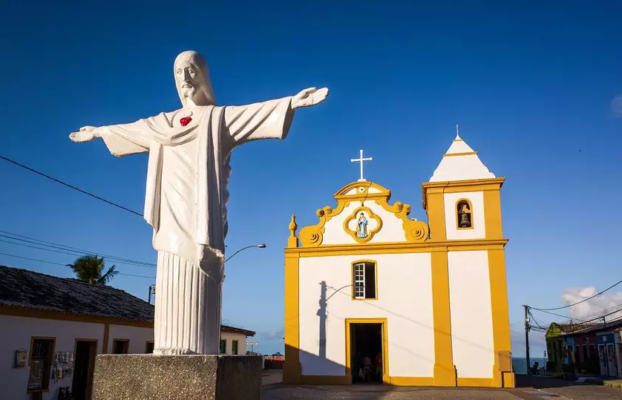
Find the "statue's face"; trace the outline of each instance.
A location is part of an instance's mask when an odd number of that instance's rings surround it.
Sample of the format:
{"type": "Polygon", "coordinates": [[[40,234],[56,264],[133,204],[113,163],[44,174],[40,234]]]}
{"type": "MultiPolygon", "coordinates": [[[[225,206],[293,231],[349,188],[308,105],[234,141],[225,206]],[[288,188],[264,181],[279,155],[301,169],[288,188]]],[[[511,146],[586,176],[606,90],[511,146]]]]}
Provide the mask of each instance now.
{"type": "Polygon", "coordinates": [[[200,106],[211,105],[215,103],[211,86],[208,75],[207,65],[203,57],[196,52],[188,51],[180,54],[175,61],[174,70],[176,85],[183,104],[200,106]]]}
{"type": "Polygon", "coordinates": [[[181,61],[176,67],[175,75],[182,97],[191,101],[196,104],[198,100],[198,96],[200,93],[198,87],[205,82],[201,82],[202,74],[198,71],[196,66],[187,59],[181,61]]]}

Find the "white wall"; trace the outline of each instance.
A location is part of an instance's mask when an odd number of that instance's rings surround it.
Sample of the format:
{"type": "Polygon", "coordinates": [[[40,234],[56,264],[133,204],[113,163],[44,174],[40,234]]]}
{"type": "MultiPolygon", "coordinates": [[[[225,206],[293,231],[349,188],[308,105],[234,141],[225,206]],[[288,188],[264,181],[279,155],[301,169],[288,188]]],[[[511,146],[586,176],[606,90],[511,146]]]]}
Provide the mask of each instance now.
{"type": "Polygon", "coordinates": [[[448,258],[453,358],[457,370],[458,378],[491,378],[495,359],[494,355],[489,268],[487,251],[466,251],[464,252],[448,252],[448,258]]]}
{"type": "MultiPolygon", "coordinates": [[[[391,213],[385,210],[373,200],[369,200],[363,204],[372,210],[372,212],[380,217],[383,225],[381,229],[368,243],[393,242],[406,242],[405,232],[402,225],[403,221],[391,213]]],[[[361,201],[352,201],[340,214],[334,217],[325,224],[325,230],[323,237],[322,245],[349,244],[357,244],[353,237],[348,234],[344,229],[343,225],[345,220],[353,213],[355,209],[361,206],[361,201]]],[[[369,218],[368,230],[371,231],[376,227],[376,222],[369,218]]],[[[356,227],[356,222],[352,220],[350,228],[354,230],[356,227]]]]}
{"type": "MultiPolygon", "coordinates": [[[[64,351],[74,353],[75,339],[97,339],[97,354],[103,354],[105,324],[99,323],[91,323],[20,317],[0,315],[0,400],[31,400],[31,396],[27,394],[27,385],[30,367],[14,368],[15,350],[26,350],[30,356],[30,344],[32,336],[55,337],[55,351],[64,351]]],[[[146,341],[153,341],[153,329],[109,324],[109,334],[108,353],[112,352],[113,339],[129,339],[129,354],[140,354],[145,353],[146,341]]],[[[57,400],[58,388],[72,386],[73,376],[58,381],[50,380],[49,392],[43,395],[43,400],[57,400]]],[[[222,333],[222,338],[227,340],[227,353],[232,354],[232,340],[239,340],[239,354],[246,354],[246,338],[244,334],[222,333]]]]}
{"type": "Polygon", "coordinates": [[[444,193],[446,231],[448,240],[472,239],[485,238],[486,234],[485,229],[484,206],[483,192],[462,192],[458,193],[444,193]],[[468,199],[472,205],[473,229],[457,229],[456,202],[461,199],[468,199]]]}
{"type": "MultiPolygon", "coordinates": [[[[74,352],[75,339],[98,339],[98,353],[101,353],[103,342],[104,325],[100,324],[19,317],[0,315],[0,398],[10,400],[31,400],[31,396],[27,394],[27,385],[29,373],[29,367],[19,368],[14,368],[15,350],[27,350],[30,358],[30,342],[32,336],[56,337],[55,346],[55,351],[61,351],[74,352]]],[[[58,387],[72,386],[72,377],[55,381],[51,380],[49,386],[50,392],[43,395],[44,400],[56,400],[58,392],[58,387]]]]}
{"type": "Polygon", "coordinates": [[[236,340],[238,341],[238,355],[246,355],[246,337],[244,334],[225,332],[221,332],[221,340],[226,340],[226,354],[233,354],[233,341],[236,340]]]}
{"type": "Polygon", "coordinates": [[[153,328],[145,328],[128,326],[114,325],[109,325],[109,336],[108,353],[112,354],[113,348],[113,339],[129,339],[129,354],[145,354],[146,341],[153,341],[153,328]]]}
{"type": "Polygon", "coordinates": [[[300,322],[300,359],[303,375],[345,375],[346,354],[345,343],[345,318],[388,318],[389,375],[393,377],[433,377],[434,355],[434,343],[431,274],[431,258],[429,253],[413,253],[409,254],[394,254],[300,258],[299,300],[300,322]],[[378,300],[352,300],[352,280],[351,263],[363,259],[377,261],[378,285],[378,300]],[[318,314],[322,280],[327,284],[326,336],[325,357],[320,348],[320,318],[318,314]]]}

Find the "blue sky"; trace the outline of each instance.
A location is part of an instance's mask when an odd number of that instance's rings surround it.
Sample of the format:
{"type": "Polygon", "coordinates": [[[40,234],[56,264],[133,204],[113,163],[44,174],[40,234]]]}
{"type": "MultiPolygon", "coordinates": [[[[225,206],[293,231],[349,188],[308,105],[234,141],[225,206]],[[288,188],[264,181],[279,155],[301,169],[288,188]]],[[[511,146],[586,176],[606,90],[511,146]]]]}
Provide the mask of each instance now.
{"type": "MultiPolygon", "coordinates": [[[[238,148],[232,157],[229,250],[255,243],[267,243],[267,249],[243,252],[228,264],[223,310],[225,323],[256,330],[262,352],[282,351],[283,301],[283,254],[290,215],[295,212],[300,226],[316,223],[315,209],[335,203],[331,194],[358,177],[358,167],[350,162],[362,147],[375,160],[366,167],[367,178],[393,190],[393,200],[413,204],[413,217],[426,219],[421,206],[421,183],[428,180],[453,138],[455,122],[461,123],[461,134],[495,175],[507,178],[502,194],[505,235],[510,239],[506,254],[512,330],[517,331],[514,353],[522,356],[522,303],[544,308],[563,305],[561,296],[567,288],[594,286],[601,289],[620,279],[620,205],[622,169],[622,101],[613,99],[622,93],[622,3],[611,1],[494,2],[490,1],[369,2],[130,2],[26,2],[8,1],[0,17],[0,153],[131,208],[142,211],[147,157],[143,155],[117,159],[111,156],[102,143],[72,144],[66,135],[82,126],[128,122],[179,107],[172,71],[173,59],[183,50],[194,49],[206,55],[219,104],[242,104],[291,95],[308,86],[329,86],[331,93],[327,103],[298,113],[287,141],[263,141],[238,148]]],[[[0,229],[55,242],[144,261],[155,261],[150,228],[141,218],[89,198],[0,161],[0,229]]],[[[0,243],[0,252],[64,263],[72,261],[72,257],[0,243]]],[[[0,262],[61,276],[71,276],[67,268],[1,256],[0,262]]],[[[151,280],[118,276],[113,285],[144,298],[151,280]]],[[[118,264],[121,272],[153,275],[153,271],[118,264]]]]}

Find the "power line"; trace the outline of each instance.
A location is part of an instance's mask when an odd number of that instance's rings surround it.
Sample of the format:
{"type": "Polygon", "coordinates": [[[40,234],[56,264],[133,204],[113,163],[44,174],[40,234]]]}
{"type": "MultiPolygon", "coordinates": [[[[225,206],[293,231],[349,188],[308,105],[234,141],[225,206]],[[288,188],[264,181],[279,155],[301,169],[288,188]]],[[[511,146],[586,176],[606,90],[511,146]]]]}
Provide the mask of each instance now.
{"type": "MultiPolygon", "coordinates": [[[[593,322],[602,319],[607,316],[622,312],[622,304],[612,306],[604,310],[609,310],[615,307],[621,307],[619,308],[618,308],[613,311],[607,313],[587,320],[582,320],[577,318],[573,318],[569,320],[571,321],[574,320],[578,321],[583,324],[593,322]]],[[[559,314],[553,313],[546,311],[538,310],[538,311],[553,315],[564,318],[565,319],[570,319],[566,316],[564,316],[559,314]]],[[[578,325],[576,324],[572,324],[574,323],[570,322],[571,325],[578,325]]]]}
{"type": "Polygon", "coordinates": [[[0,230],[0,242],[3,242],[20,246],[34,248],[40,250],[62,254],[77,255],[89,254],[94,255],[96,254],[118,263],[141,267],[155,268],[156,264],[147,262],[134,260],[122,257],[96,252],[90,250],[82,249],[52,242],[45,241],[27,236],[6,231],[0,230]],[[24,243],[15,243],[14,241],[22,242],[24,243]],[[7,241],[6,239],[10,239],[11,241],[7,241]]]}
{"type": "MultiPolygon", "coordinates": [[[[0,239],[0,242],[6,243],[14,245],[46,251],[59,254],[71,255],[74,256],[78,255],[78,256],[86,254],[94,255],[97,253],[91,253],[85,252],[81,253],[77,252],[62,251],[60,250],[36,246],[28,244],[12,242],[6,240],[0,239]]],[[[152,269],[157,267],[154,266],[144,265],[131,263],[127,262],[120,262],[114,259],[116,257],[107,257],[114,262],[120,264],[124,264],[137,267],[148,268],[152,269]]],[[[106,256],[100,255],[106,258],[106,256]]]]}
{"type": "Polygon", "coordinates": [[[598,293],[592,296],[575,303],[568,305],[560,307],[554,308],[543,309],[531,307],[530,308],[535,310],[542,311],[554,311],[563,309],[571,307],[582,303],[592,299],[604,293],[613,288],[621,283],[622,283],[622,279],[620,281],[598,293]]]}
{"type": "MultiPolygon", "coordinates": [[[[547,311],[536,309],[534,309],[534,310],[548,314],[552,315],[566,319],[569,319],[568,316],[563,315],[555,313],[554,313],[547,311]]],[[[580,321],[582,320],[576,319],[580,321]]],[[[584,322],[586,321],[581,321],[584,322]]]]}
{"type": "MultiPolygon", "coordinates": [[[[49,264],[59,266],[68,267],[66,266],[68,265],[59,263],[43,260],[26,257],[0,252],[0,255],[17,258],[49,264]]],[[[156,279],[153,277],[146,276],[140,275],[128,274],[120,272],[117,273],[120,275],[139,278],[152,279],[150,280],[156,279]]]]}
{"type": "Polygon", "coordinates": [[[15,165],[55,182],[86,195],[128,212],[142,217],[143,214],[111,201],[94,194],[70,184],[50,176],[6,157],[0,155],[0,159],[4,160],[15,165]]]}

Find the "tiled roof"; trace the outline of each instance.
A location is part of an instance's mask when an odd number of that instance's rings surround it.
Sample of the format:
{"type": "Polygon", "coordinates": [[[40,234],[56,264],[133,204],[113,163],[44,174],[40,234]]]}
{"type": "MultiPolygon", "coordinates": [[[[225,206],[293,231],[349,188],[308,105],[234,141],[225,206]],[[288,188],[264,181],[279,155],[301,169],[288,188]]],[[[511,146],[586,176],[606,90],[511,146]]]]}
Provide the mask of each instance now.
{"type": "MultiPolygon", "coordinates": [[[[154,306],[124,291],[108,286],[87,284],[75,279],[57,277],[23,269],[0,266],[0,306],[59,312],[96,317],[115,318],[138,321],[153,322],[154,312],[154,306]]],[[[220,331],[225,332],[243,334],[247,336],[254,336],[255,332],[230,326],[222,325],[220,331]]]]}
{"type": "Polygon", "coordinates": [[[251,337],[255,335],[254,331],[247,330],[240,328],[233,327],[224,325],[221,325],[221,332],[243,334],[248,337],[251,337]]]}
{"type": "Polygon", "coordinates": [[[0,266],[0,306],[14,307],[100,317],[119,318],[128,320],[153,322],[154,306],[124,291],[109,286],[97,285],[90,285],[74,279],[57,277],[23,269],[0,266]]]}

